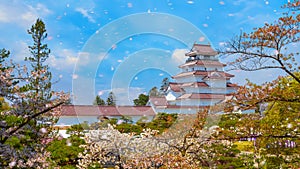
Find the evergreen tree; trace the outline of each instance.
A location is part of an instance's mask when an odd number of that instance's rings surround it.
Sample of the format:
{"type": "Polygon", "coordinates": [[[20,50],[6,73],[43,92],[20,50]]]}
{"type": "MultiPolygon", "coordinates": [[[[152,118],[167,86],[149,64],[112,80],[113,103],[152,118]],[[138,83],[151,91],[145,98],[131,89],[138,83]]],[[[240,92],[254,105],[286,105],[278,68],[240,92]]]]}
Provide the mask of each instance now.
{"type": "Polygon", "coordinates": [[[9,56],[9,52],[5,50],[1,50],[0,55],[0,80],[1,86],[0,90],[1,94],[0,97],[2,97],[10,103],[10,110],[0,109],[0,168],[7,168],[9,164],[12,168],[35,168],[42,165],[41,163],[46,163],[46,157],[37,161],[36,162],[36,157],[43,154],[44,147],[48,137],[51,130],[49,126],[55,124],[55,115],[59,114],[59,110],[55,108],[63,104],[65,99],[62,93],[59,94],[51,90],[51,72],[49,72],[49,67],[44,63],[49,56],[50,51],[47,46],[43,41],[47,36],[45,25],[42,20],[38,19],[28,32],[32,37],[34,44],[28,47],[32,55],[24,59],[29,62],[31,67],[29,68],[30,72],[27,71],[27,68],[23,68],[13,63],[6,61],[9,56]]]}
{"type": "Polygon", "coordinates": [[[161,84],[160,93],[164,95],[165,93],[166,95],[166,92],[169,86],[169,80],[167,77],[163,79],[161,84]]]}
{"type": "Polygon", "coordinates": [[[35,95],[41,100],[49,100],[51,97],[51,83],[52,75],[50,71],[49,72],[49,67],[45,62],[48,58],[50,53],[50,49],[47,46],[47,44],[43,44],[44,39],[48,37],[47,36],[45,25],[43,21],[39,19],[38,18],[36,22],[28,31],[28,35],[29,33],[32,37],[33,41],[34,42],[32,46],[29,46],[29,48],[31,55],[30,57],[26,57],[25,60],[30,62],[32,67],[31,76],[36,77],[31,79],[30,84],[30,89],[33,90],[35,95]]]}
{"type": "MultiPolygon", "coordinates": [[[[33,45],[28,46],[31,56],[25,57],[25,61],[29,61],[31,65],[31,72],[30,76],[34,78],[29,78],[29,83],[27,86],[27,90],[31,92],[30,105],[32,107],[32,111],[35,113],[39,112],[43,110],[45,105],[48,103],[52,96],[52,89],[51,91],[52,83],[51,84],[52,75],[49,70],[49,66],[44,62],[49,58],[50,50],[47,45],[42,42],[47,38],[46,28],[44,23],[41,19],[37,19],[34,25],[27,31],[31,36],[33,41],[33,45]]],[[[53,121],[52,117],[47,115],[43,115],[36,119],[42,124],[48,123],[53,121]]]]}
{"type": "Polygon", "coordinates": [[[93,103],[93,105],[105,105],[105,101],[99,96],[97,95],[93,103]]]}
{"type": "Polygon", "coordinates": [[[145,106],[147,103],[149,99],[149,96],[148,95],[140,94],[137,99],[132,100],[134,101],[134,105],[137,106],[145,106]]]}
{"type": "Polygon", "coordinates": [[[106,101],[107,105],[111,106],[115,106],[116,105],[116,101],[115,96],[113,93],[114,92],[110,92],[108,97],[106,101]]]}
{"type": "Polygon", "coordinates": [[[159,97],[160,95],[159,91],[158,91],[157,87],[153,87],[149,92],[149,97],[159,97]]]}

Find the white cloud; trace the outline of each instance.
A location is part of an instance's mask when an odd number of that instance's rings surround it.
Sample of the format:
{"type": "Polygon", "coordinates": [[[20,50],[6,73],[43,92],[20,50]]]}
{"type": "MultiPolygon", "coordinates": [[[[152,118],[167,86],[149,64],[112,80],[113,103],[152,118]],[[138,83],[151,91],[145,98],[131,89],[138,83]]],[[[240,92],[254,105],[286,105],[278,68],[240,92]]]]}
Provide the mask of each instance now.
{"type": "Polygon", "coordinates": [[[175,49],[173,52],[172,57],[172,61],[173,59],[176,63],[181,64],[185,62],[186,58],[185,53],[187,53],[187,50],[185,49],[175,49]]]}
{"type": "Polygon", "coordinates": [[[29,44],[28,44],[24,41],[17,41],[13,44],[12,49],[12,55],[11,55],[14,59],[15,61],[20,62],[18,61],[22,61],[24,60],[26,56],[30,56],[31,55],[28,48],[29,44]]]}
{"type": "Polygon", "coordinates": [[[144,88],[136,87],[131,87],[127,88],[117,88],[112,90],[116,97],[117,103],[119,105],[131,105],[133,104],[133,100],[137,98],[140,94],[146,92],[143,90],[145,90],[144,88]]]}
{"type": "Polygon", "coordinates": [[[17,25],[28,28],[36,19],[40,17],[44,17],[52,13],[46,6],[38,2],[35,6],[27,5],[25,3],[21,3],[18,1],[14,0],[12,1],[5,1],[0,3],[0,22],[7,23],[14,23],[17,25]]]}
{"type": "Polygon", "coordinates": [[[65,49],[61,49],[63,50],[53,50],[56,51],[54,54],[50,55],[48,60],[47,61],[50,66],[58,70],[63,70],[61,69],[68,70],[72,70],[77,62],[78,60],[77,54],[71,50],[65,49]]]}
{"type": "Polygon", "coordinates": [[[252,11],[263,10],[265,7],[265,5],[258,1],[241,0],[237,0],[233,2],[233,5],[238,6],[239,11],[238,11],[234,13],[229,13],[228,15],[229,17],[233,17],[236,19],[235,22],[236,24],[234,25],[241,25],[248,24],[254,27],[264,24],[267,21],[272,21],[276,20],[277,16],[275,15],[270,15],[263,12],[259,13],[255,12],[252,11]]]}
{"type": "Polygon", "coordinates": [[[92,13],[87,10],[82,8],[76,8],[76,11],[81,13],[83,16],[84,17],[85,17],[91,22],[95,23],[96,22],[93,18],[89,13],[92,13]]]}
{"type": "Polygon", "coordinates": [[[219,42],[219,47],[224,47],[226,44],[226,42],[219,42]]]}
{"type": "Polygon", "coordinates": [[[79,52],[77,53],[69,49],[64,49],[60,50],[52,50],[56,52],[50,55],[48,60],[47,61],[50,66],[58,70],[73,70],[75,66],[78,67],[80,67],[85,66],[91,64],[90,62],[91,54],[87,52],[79,52]]]}
{"type": "Polygon", "coordinates": [[[236,5],[237,6],[242,4],[243,3],[247,2],[249,0],[235,0],[234,2],[233,0],[233,5],[236,5]]]}
{"type": "Polygon", "coordinates": [[[78,55],[78,60],[77,65],[82,66],[88,65],[90,61],[90,53],[86,52],[79,52],[78,55]]]}
{"type": "Polygon", "coordinates": [[[108,54],[106,53],[100,53],[99,55],[98,53],[96,58],[100,61],[104,59],[107,59],[108,58],[108,54]]]}

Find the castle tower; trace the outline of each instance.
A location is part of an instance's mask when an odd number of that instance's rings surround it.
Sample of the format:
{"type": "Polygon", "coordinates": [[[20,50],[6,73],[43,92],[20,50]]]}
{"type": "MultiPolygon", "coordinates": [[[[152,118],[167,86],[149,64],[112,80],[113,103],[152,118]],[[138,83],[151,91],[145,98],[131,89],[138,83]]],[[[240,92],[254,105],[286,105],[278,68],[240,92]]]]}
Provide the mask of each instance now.
{"type": "MultiPolygon", "coordinates": [[[[230,82],[230,79],[235,76],[225,72],[224,73],[224,68],[226,65],[220,62],[219,63],[218,54],[210,45],[194,44],[190,52],[186,53],[185,56],[187,57],[186,62],[178,67],[182,70],[178,75],[173,76],[174,82],[170,82],[165,98],[166,105],[158,105],[152,104],[157,109],[156,112],[162,111],[160,112],[179,113],[194,113],[203,107],[211,106],[224,101],[225,97],[233,93],[236,89],[237,85],[230,82]]],[[[163,103],[161,97],[159,103],[163,103]]]]}

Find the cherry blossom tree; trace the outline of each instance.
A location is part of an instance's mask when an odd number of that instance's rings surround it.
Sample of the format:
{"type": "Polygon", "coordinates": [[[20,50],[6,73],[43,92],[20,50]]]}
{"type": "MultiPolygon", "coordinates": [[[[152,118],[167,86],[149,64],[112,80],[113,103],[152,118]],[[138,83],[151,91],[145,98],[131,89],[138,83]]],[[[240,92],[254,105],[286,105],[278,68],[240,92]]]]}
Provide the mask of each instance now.
{"type": "Polygon", "coordinates": [[[60,104],[61,106],[68,97],[62,92],[56,92],[51,90],[51,80],[52,76],[48,66],[44,63],[49,55],[50,51],[47,47],[47,45],[42,42],[47,36],[45,25],[42,20],[38,19],[28,32],[32,37],[33,41],[33,45],[28,47],[32,55],[24,59],[30,63],[29,69],[25,66],[21,66],[9,60],[10,52],[4,49],[0,50],[0,80],[1,86],[0,93],[0,97],[4,98],[9,104],[9,109],[1,109],[0,124],[0,167],[17,167],[19,168],[38,167],[47,167],[47,157],[49,157],[49,153],[43,151],[46,142],[51,130],[51,127],[60,113],[60,104]]]}
{"type": "Polygon", "coordinates": [[[295,72],[299,71],[300,68],[296,60],[297,57],[299,57],[299,51],[290,50],[294,47],[300,44],[300,32],[299,27],[300,17],[299,10],[300,2],[296,0],[292,2],[290,2],[283,7],[287,10],[278,20],[273,23],[265,23],[265,25],[259,28],[255,28],[253,32],[249,33],[241,32],[241,34],[230,41],[226,43],[225,47],[220,52],[225,55],[232,56],[237,56],[236,60],[228,64],[233,69],[238,69],[248,71],[255,71],[263,69],[280,69],[295,79],[300,84],[300,78],[295,76],[295,72]]]}
{"type": "Polygon", "coordinates": [[[94,130],[89,132],[85,139],[86,144],[81,146],[86,150],[79,155],[79,168],[100,167],[133,168],[188,168],[211,167],[223,166],[240,167],[244,165],[242,158],[238,156],[239,150],[235,148],[233,144],[221,141],[212,137],[216,130],[212,129],[209,126],[206,121],[209,110],[204,110],[197,115],[189,115],[179,116],[176,122],[166,131],[161,134],[154,130],[146,129],[141,133],[137,135],[133,133],[121,133],[111,126],[108,127],[101,130],[94,130]]]}

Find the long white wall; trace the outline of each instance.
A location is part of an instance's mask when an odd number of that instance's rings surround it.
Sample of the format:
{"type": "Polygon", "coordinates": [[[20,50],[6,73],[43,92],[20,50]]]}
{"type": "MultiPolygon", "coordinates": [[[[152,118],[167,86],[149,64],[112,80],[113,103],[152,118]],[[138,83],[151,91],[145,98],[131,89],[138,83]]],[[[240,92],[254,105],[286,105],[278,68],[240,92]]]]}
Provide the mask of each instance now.
{"type": "MultiPolygon", "coordinates": [[[[56,124],[56,126],[70,126],[75,124],[79,124],[85,122],[86,120],[89,124],[94,123],[100,121],[97,118],[97,116],[61,116],[56,124]]],[[[141,118],[145,116],[143,116],[129,116],[131,117],[133,122],[135,123],[141,118]]],[[[111,119],[112,118],[120,119],[122,117],[120,116],[106,116],[111,119]]],[[[148,120],[152,120],[153,118],[153,116],[146,116],[148,120]]]]}
{"type": "Polygon", "coordinates": [[[176,109],[172,108],[166,108],[164,109],[155,109],[153,110],[157,113],[162,113],[177,114],[195,114],[199,111],[198,109],[184,108],[180,108],[176,109]]]}
{"type": "Polygon", "coordinates": [[[176,100],[176,105],[187,106],[208,106],[213,105],[217,103],[218,103],[224,99],[182,99],[180,100],[176,100]]]}

